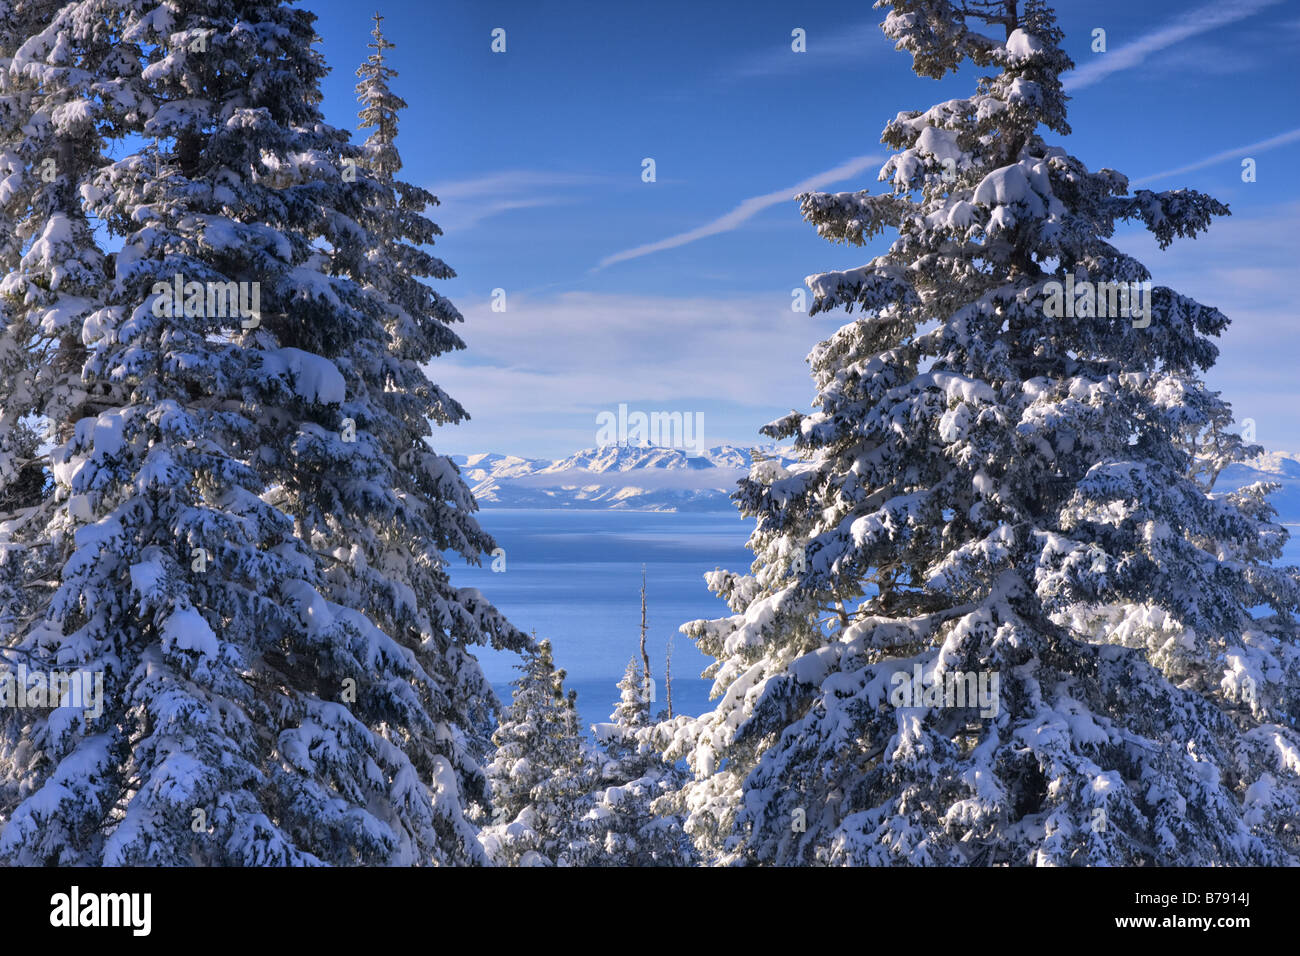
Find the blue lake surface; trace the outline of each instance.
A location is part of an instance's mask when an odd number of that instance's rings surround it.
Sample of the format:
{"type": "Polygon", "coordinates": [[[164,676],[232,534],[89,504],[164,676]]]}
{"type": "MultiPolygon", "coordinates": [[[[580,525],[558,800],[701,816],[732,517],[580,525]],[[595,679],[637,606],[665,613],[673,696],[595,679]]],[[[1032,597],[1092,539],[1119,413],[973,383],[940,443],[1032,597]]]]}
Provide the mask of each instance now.
{"type": "MultiPolygon", "coordinates": [[[[557,665],[567,670],[566,686],[576,690],[583,727],[607,720],[619,693],[616,686],[629,660],[639,656],[641,567],[645,566],[647,594],[647,645],[656,686],[655,714],[664,708],[664,653],[672,640],[673,708],[677,714],[699,714],[709,708],[709,682],[698,677],[710,662],[677,627],[690,620],[728,616],[729,608],[708,590],[702,575],[719,567],[739,572],[748,571],[752,557],[744,545],[753,523],[734,512],[702,513],[486,509],[479,512],[480,523],[505,551],[506,570],[493,573],[487,560],[482,567],[453,566],[451,579],[459,586],[477,587],[519,627],[551,641],[557,665]]],[[[517,655],[480,648],[475,653],[502,700],[509,701],[519,659],[517,655]]],[[[1282,564],[1300,564],[1300,527],[1293,526],[1282,564]]]]}
{"type": "MultiPolygon", "coordinates": [[[[710,661],[677,628],[689,620],[728,616],[728,606],[709,591],[702,575],[719,567],[744,572],[753,558],[744,546],[753,523],[734,512],[709,513],[486,509],[479,512],[479,522],[505,552],[505,571],[493,572],[487,559],[481,568],[452,567],[452,579],[458,586],[476,587],[518,627],[551,641],[557,665],[567,670],[566,686],[577,690],[579,711],[584,724],[606,721],[619,695],[617,685],[630,659],[639,658],[641,568],[645,566],[647,599],[647,648],[656,685],[655,713],[665,707],[665,652],[672,639],[673,713],[702,713],[708,706],[709,682],[698,677],[710,661]]],[[[510,697],[509,683],[517,677],[518,656],[489,649],[475,649],[486,675],[506,702],[510,697]]]]}

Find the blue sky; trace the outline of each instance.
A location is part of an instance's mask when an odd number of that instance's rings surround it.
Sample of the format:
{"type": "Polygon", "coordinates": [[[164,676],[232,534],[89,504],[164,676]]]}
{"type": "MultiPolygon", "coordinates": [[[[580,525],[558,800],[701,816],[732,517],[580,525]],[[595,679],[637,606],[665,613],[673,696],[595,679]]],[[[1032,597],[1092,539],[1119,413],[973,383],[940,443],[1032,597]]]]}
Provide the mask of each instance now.
{"type": "MultiPolygon", "coordinates": [[[[936,81],[918,77],[877,27],[884,15],[865,1],[609,3],[382,0],[398,93],[408,101],[398,143],[409,180],[431,188],[444,201],[432,214],[447,232],[435,249],[459,274],[438,286],[468,318],[460,332],[470,348],[434,362],[430,375],[470,410],[472,420],[439,430],[436,446],[445,453],[498,452],[555,458],[596,443],[596,415],[626,402],[633,410],[703,412],[705,443],[754,444],[759,426],[793,408],[806,408],[814,395],[804,359],[811,347],[846,320],[842,312],[811,318],[791,310],[792,293],[808,274],[860,265],[887,247],[887,238],[861,249],[830,245],[802,220],[791,197],[801,188],[883,191],[875,176],[887,155],[878,135],[894,114],[971,93],[978,70],[936,81]],[[793,29],[806,30],[807,53],[791,51],[793,29]],[[506,53],[490,51],[495,28],[505,29],[506,53]],[[493,289],[505,290],[506,312],[491,311],[493,289]],[[646,157],[655,159],[657,182],[641,181],[646,157]]],[[[1300,111],[1294,65],[1300,54],[1300,2],[1293,0],[1066,2],[1056,4],[1076,71],[1069,80],[1072,134],[1059,143],[1093,168],[1112,167],[1146,188],[1196,187],[1229,204],[1233,213],[1196,241],[1180,241],[1164,252],[1135,228],[1121,230],[1116,243],[1145,261],[1156,281],[1223,310],[1233,321],[1210,379],[1268,449],[1300,451],[1300,416],[1295,415],[1300,348],[1295,290],[1300,244],[1300,111]],[[1241,159],[1256,159],[1257,181],[1241,181],[1241,159]],[[1106,30],[1106,53],[1091,52],[1093,29],[1106,30]]],[[[368,53],[371,8],[335,0],[309,0],[332,72],[325,84],[325,113],[334,124],[355,129],[354,69],[368,53]]]]}

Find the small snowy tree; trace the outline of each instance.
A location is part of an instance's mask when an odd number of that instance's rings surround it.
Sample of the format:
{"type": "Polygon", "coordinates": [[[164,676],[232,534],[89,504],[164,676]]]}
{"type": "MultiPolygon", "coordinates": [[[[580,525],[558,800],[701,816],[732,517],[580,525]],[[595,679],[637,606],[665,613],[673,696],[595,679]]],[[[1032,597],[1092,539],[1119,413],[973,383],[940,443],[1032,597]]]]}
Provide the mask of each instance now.
{"type": "Polygon", "coordinates": [[[660,814],[655,811],[655,801],[673,794],[684,782],[684,774],[671,764],[666,763],[654,745],[654,727],[650,719],[646,677],[631,660],[619,684],[620,696],[608,723],[595,725],[594,730],[604,752],[598,756],[597,784],[580,822],[583,844],[580,860],[587,865],[626,866],[670,866],[691,865],[694,861],[693,848],[683,829],[680,816],[671,812],[660,814]]]}
{"type": "Polygon", "coordinates": [[[898,232],[889,250],[861,268],[809,277],[816,313],[840,306],[862,312],[811,353],[818,408],[767,425],[765,435],[794,441],[800,463],[758,462],[735,496],[743,513],[755,518],[753,573],[708,575],[734,615],[683,627],[715,661],[714,711],[672,721],[668,756],[687,756],[697,777],[677,795],[700,850],[724,863],[963,864],[1295,864],[1298,859],[1300,660],[1296,639],[1297,569],[1271,567],[1286,537],[1260,487],[1213,496],[1206,475],[1252,451],[1224,431],[1231,411],[1198,377],[1214,360],[1226,317],[1163,286],[1151,291],[1147,316],[1101,303],[1098,283],[1146,283],[1149,271],[1107,241],[1120,221],[1143,223],[1163,245],[1201,232],[1227,207],[1192,190],[1130,192],[1124,175],[1092,170],[1038,133],[1068,134],[1060,75],[1071,68],[1051,12],[1038,0],[956,4],[945,0],[885,0],[884,32],[912,57],[917,74],[939,78],[968,60],[991,71],[973,96],[897,115],[882,137],[896,152],[880,173],[890,191],[802,195],[802,212],[828,240],[863,245],[888,228],[898,232]],[[1048,303],[1068,287],[1079,305],[1062,313],[1048,303]],[[990,699],[976,704],[972,676],[990,699]]]}
{"type": "Polygon", "coordinates": [[[577,822],[581,814],[590,774],[589,759],[579,733],[575,691],[564,692],[565,670],[555,669],[550,642],[543,640],[526,653],[511,701],[493,738],[497,748],[488,769],[494,823],[483,828],[481,838],[490,858],[500,865],[523,866],[578,865],[577,822]]]}

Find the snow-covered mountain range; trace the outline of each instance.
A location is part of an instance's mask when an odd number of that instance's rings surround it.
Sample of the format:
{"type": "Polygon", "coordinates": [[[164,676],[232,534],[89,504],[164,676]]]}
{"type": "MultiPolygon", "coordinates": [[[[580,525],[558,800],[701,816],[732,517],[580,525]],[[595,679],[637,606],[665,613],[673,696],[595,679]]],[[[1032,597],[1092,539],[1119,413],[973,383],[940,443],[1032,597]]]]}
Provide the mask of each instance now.
{"type": "Polygon", "coordinates": [[[1214,487],[1215,493],[1234,490],[1257,481],[1267,481],[1280,484],[1281,488],[1270,497],[1271,503],[1277,508],[1281,522],[1288,524],[1300,524],[1300,455],[1287,452],[1269,452],[1248,463],[1231,465],[1221,473],[1214,487]]]}
{"type": "MultiPolygon", "coordinates": [[[[492,508],[552,508],[669,511],[726,511],[734,508],[729,498],[736,481],[748,473],[751,461],[750,449],[722,444],[699,453],[663,447],[611,446],[586,449],[562,459],[527,458],[490,453],[453,457],[482,506],[492,508]]],[[[1270,452],[1249,463],[1230,466],[1219,476],[1214,492],[1227,492],[1256,481],[1278,482],[1282,487],[1272,498],[1284,523],[1300,524],[1300,456],[1285,452],[1270,452]]],[[[788,464],[793,460],[787,447],[763,446],[760,452],[788,464]]]]}
{"type": "MultiPolygon", "coordinates": [[[[733,508],[729,498],[737,480],[749,473],[751,450],[730,445],[720,445],[698,453],[665,447],[615,445],[586,449],[560,460],[522,458],[490,453],[452,457],[484,507],[603,509],[661,511],[725,511],[733,508]]],[[[790,462],[788,450],[766,445],[759,450],[767,456],[790,462]]]]}

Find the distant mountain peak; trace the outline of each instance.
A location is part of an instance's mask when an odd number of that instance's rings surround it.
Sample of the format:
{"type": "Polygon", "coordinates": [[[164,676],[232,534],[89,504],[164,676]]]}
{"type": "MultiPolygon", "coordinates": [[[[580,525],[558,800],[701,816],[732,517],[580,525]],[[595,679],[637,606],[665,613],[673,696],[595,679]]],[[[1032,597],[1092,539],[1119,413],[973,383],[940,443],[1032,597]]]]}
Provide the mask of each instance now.
{"type": "MultiPolygon", "coordinates": [[[[698,451],[648,445],[607,445],[583,449],[559,460],[492,453],[452,456],[482,506],[494,508],[683,511],[729,511],[735,508],[730,498],[739,479],[749,474],[752,463],[751,448],[725,444],[698,451]]],[[[1272,498],[1284,522],[1300,522],[1300,454],[1276,451],[1225,468],[1215,485],[1215,493],[1224,493],[1258,481],[1278,482],[1284,487],[1272,498]]],[[[774,467],[792,467],[798,463],[789,447],[756,444],[755,449],[774,460],[774,467]]]]}
{"type": "MultiPolygon", "coordinates": [[[[752,463],[750,450],[726,443],[699,451],[649,445],[621,445],[594,446],[557,460],[533,459],[489,453],[453,457],[481,504],[491,507],[539,508],[575,508],[670,511],[683,510],[710,511],[731,510],[730,496],[738,480],[747,474],[752,463]]],[[[762,453],[785,459],[790,450],[772,446],[761,446],[762,453]]]]}

